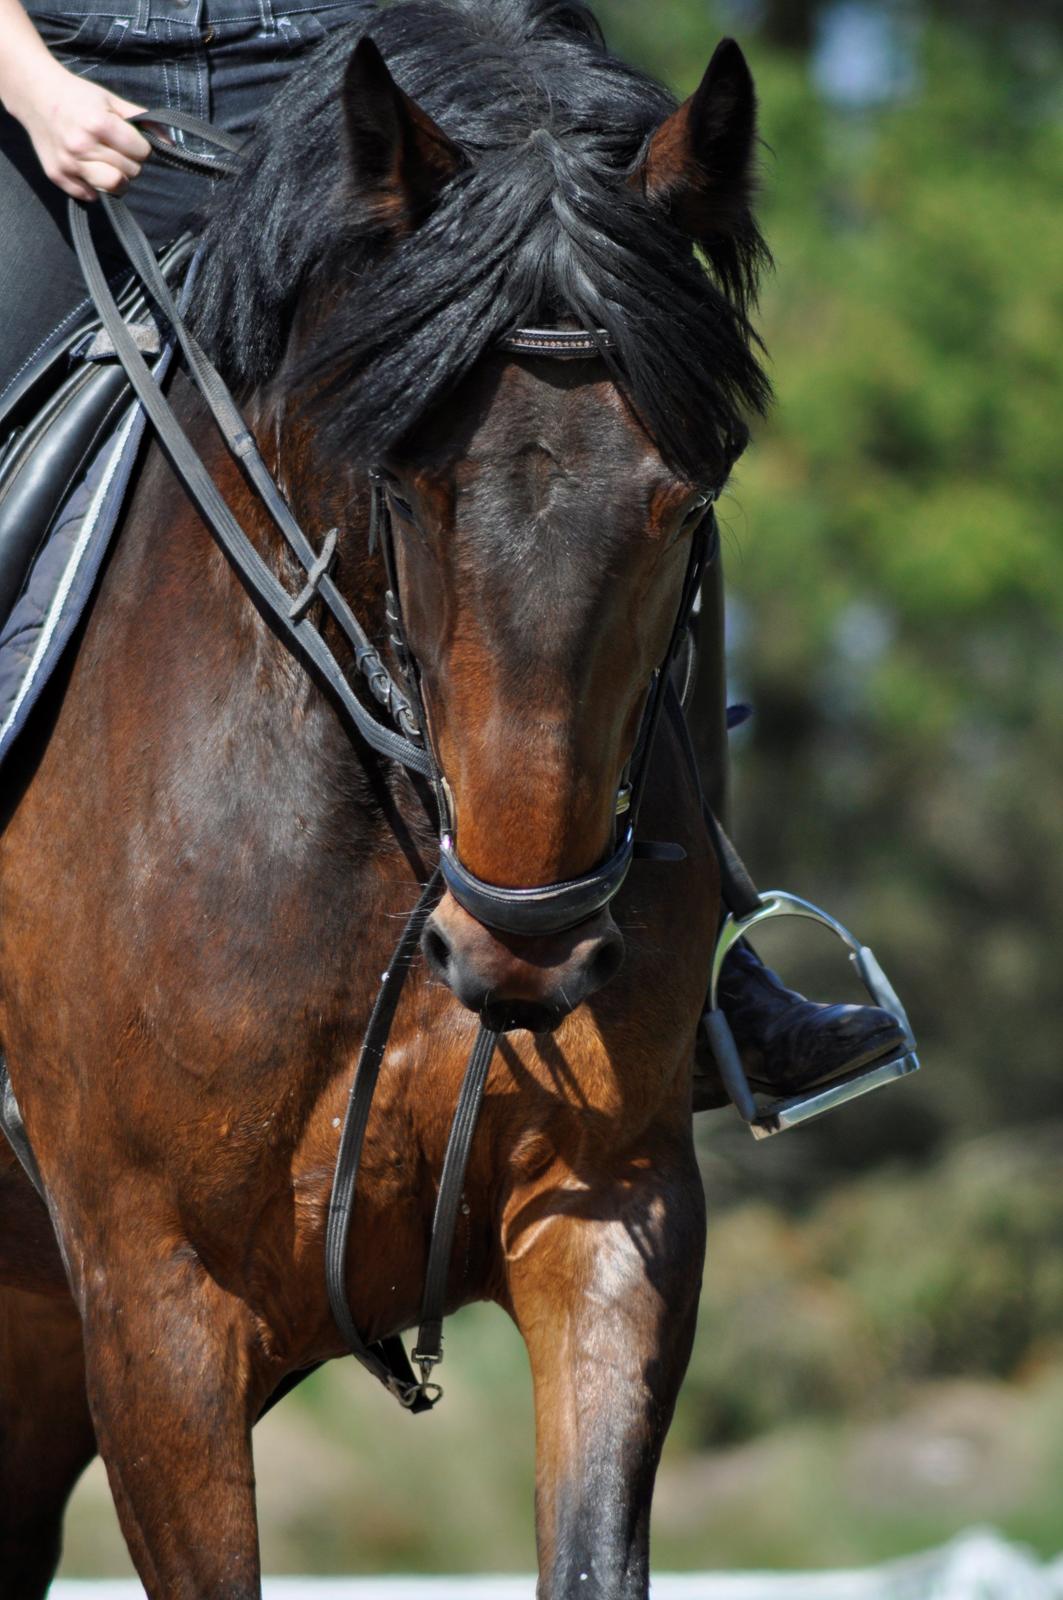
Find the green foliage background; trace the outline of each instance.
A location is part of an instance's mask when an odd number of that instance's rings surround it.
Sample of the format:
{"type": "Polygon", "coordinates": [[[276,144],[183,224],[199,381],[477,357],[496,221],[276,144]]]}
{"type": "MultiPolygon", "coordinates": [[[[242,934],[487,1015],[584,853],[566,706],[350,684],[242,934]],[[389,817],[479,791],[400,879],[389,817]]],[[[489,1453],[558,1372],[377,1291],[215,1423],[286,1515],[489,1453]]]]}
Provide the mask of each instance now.
{"type": "MultiPolygon", "coordinates": [[[[1063,1448],[1057,1423],[1063,1392],[1060,1003],[1063,512],[1063,29],[1058,8],[1030,0],[864,5],[602,0],[609,40],[685,93],[694,88],[717,37],[737,32],[756,74],[763,112],[763,221],[778,267],[764,287],[762,326],[779,401],[738,470],[723,509],[736,689],[757,711],[736,752],[738,839],[760,883],[785,885],[830,907],[874,946],[909,1005],[925,1064],[920,1078],[768,1145],[756,1147],[728,1112],[702,1118],[699,1133],[710,1208],[710,1253],[698,1343],[661,1478],[655,1537],[659,1565],[790,1565],[869,1561],[946,1537],[971,1520],[990,1519],[1049,1553],[1063,1547],[1063,1448]],[[846,16],[885,28],[904,64],[856,103],[823,92],[822,42],[846,16]]],[[[331,1367],[264,1424],[258,1448],[266,1564],[274,1570],[531,1567],[532,1420],[523,1348],[499,1312],[477,1307],[456,1320],[448,1341],[449,1405],[425,1421],[402,1418],[353,1368],[331,1367]]],[[[123,1561],[90,1488],[75,1508],[67,1571],[104,1570],[123,1561]]],[[[813,994],[841,992],[837,950],[804,936],[764,951],[813,994]]]]}

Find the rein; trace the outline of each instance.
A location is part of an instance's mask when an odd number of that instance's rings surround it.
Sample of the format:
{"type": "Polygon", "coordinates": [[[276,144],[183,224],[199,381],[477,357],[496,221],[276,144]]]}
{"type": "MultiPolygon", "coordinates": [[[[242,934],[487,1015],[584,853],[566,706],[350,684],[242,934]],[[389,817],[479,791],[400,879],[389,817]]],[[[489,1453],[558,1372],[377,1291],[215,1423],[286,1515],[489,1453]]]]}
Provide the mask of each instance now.
{"type": "MultiPolygon", "coordinates": [[[[558,932],[580,923],[614,899],[635,857],[677,862],[686,854],[679,846],[636,840],[635,833],[657,729],[669,698],[670,672],[717,536],[711,494],[704,495],[705,514],[694,533],[682,593],[667,651],[651,680],[638,738],[618,791],[613,849],[605,861],[576,879],[523,889],[506,888],[481,880],[460,860],[449,791],[428,731],[416,659],[407,644],[402,616],[386,475],[371,472],[370,548],[379,540],[388,578],[386,616],[402,683],[395,680],[330,576],[339,531],[331,528],[315,550],[269,471],[225,383],[185,324],[145,236],[123,201],[101,193],[100,202],[119,242],[181,348],[187,368],[233,457],[239,462],[306,576],[303,588],[294,598],[266,565],[227,505],[163,395],[119,311],[96,252],[84,205],[68,202],[72,236],[87,286],[113,348],[175,471],[221,548],[270,626],[295,657],[314,666],[369,747],[430,782],[439,813],[440,859],[406,924],[380,985],[351,1084],[333,1181],[325,1238],[326,1285],[332,1315],[352,1352],[407,1410],[431,1410],[443,1393],[431,1374],[442,1358],[442,1327],[449,1270],[468,1157],[499,1032],[481,1024],[467,1064],[446,1149],[432,1225],[413,1370],[399,1335],[367,1342],[353,1322],[347,1294],[346,1259],[359,1165],[374,1092],[402,991],[425,923],[446,889],[471,915],[490,927],[521,935],[558,932]],[[340,627],[369,692],[393,726],[383,723],[364,706],[309,613],[319,598],[340,627]]],[[[168,111],[134,116],[160,160],[172,166],[221,176],[237,170],[238,141],[191,116],[168,111]],[[149,121],[190,132],[222,152],[221,156],[189,152],[159,138],[149,121]]],[[[516,329],[498,343],[512,353],[584,360],[601,353],[611,343],[605,330],[516,329]]]]}

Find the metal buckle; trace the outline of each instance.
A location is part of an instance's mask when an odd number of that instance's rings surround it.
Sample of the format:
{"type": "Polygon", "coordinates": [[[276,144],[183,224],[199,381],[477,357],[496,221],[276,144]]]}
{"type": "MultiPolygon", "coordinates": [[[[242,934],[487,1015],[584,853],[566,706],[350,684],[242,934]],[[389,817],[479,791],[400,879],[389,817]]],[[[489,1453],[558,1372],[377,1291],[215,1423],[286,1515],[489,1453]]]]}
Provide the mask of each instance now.
{"type": "Polygon", "coordinates": [[[420,1386],[416,1384],[405,1384],[393,1376],[388,1376],[384,1381],[387,1389],[405,1410],[412,1408],[420,1392],[420,1386]]]}
{"type": "Polygon", "coordinates": [[[434,1405],[442,1398],[444,1391],[439,1383],[430,1381],[432,1368],[443,1360],[442,1354],[435,1355],[427,1354],[414,1350],[411,1355],[411,1360],[420,1368],[421,1380],[410,1387],[410,1399],[403,1402],[407,1406],[411,1406],[418,1397],[423,1397],[430,1405],[434,1405]]]}
{"type": "Polygon", "coordinates": [[[393,1377],[386,1379],[386,1387],[404,1409],[411,1409],[422,1396],[430,1406],[434,1406],[443,1396],[443,1388],[437,1383],[424,1380],[406,1384],[393,1377]]]}
{"type": "Polygon", "coordinates": [[[726,1089],[755,1138],[763,1140],[920,1069],[913,1032],[903,1005],[870,948],[860,943],[847,928],[820,908],[799,897],[778,889],[763,893],[760,907],[743,917],[727,916],[721,927],[714,954],[709,992],[709,1009],[703,1021],[726,1089]],[[873,1003],[895,1016],[906,1036],[906,1047],[893,1058],[881,1060],[796,1095],[764,1104],[757,1103],[747,1079],[726,1017],[717,1007],[717,989],[723,962],[737,941],[762,922],[785,916],[805,917],[825,927],[849,947],[850,958],[873,1003]]]}

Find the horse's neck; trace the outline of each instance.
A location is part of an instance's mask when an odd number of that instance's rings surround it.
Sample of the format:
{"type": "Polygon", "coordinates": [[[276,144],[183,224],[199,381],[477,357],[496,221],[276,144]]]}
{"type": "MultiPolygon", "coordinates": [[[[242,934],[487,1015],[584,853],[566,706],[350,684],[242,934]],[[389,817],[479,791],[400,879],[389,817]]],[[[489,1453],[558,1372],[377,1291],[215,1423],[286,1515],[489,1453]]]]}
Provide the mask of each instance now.
{"type": "MultiPolygon", "coordinates": [[[[260,615],[204,523],[154,450],[126,522],[109,586],[108,632],[127,660],[156,658],[155,696],[166,705],[168,720],[187,730],[190,763],[200,766],[205,783],[222,780],[249,809],[257,793],[259,811],[295,809],[332,841],[339,834],[388,847],[391,835],[382,822],[382,806],[412,813],[415,828],[419,807],[402,775],[389,772],[352,739],[337,710],[260,615]]],[[[307,434],[276,426],[276,407],[254,399],[244,410],[268,466],[281,484],[311,543],[317,548],[331,525],[341,527],[337,575],[353,608],[373,636],[383,631],[383,581],[366,555],[365,507],[348,486],[319,474],[307,434]]],[[[171,397],[174,408],[224,498],[264,561],[294,596],[306,579],[185,379],[178,377],[171,397]]],[[[338,657],[347,666],[341,640],[324,630],[338,657]]]]}

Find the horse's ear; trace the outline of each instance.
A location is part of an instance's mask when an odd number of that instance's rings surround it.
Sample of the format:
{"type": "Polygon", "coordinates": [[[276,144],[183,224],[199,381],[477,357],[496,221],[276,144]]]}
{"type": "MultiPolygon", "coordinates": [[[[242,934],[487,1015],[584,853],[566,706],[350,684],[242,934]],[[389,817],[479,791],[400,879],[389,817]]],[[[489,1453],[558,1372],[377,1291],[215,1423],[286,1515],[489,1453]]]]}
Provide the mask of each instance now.
{"type": "Polygon", "coordinates": [[[462,153],[434,121],[395,83],[375,43],[364,37],[355,47],[345,73],[342,93],[347,133],[349,181],[358,201],[369,208],[377,221],[403,234],[419,224],[433,207],[446,183],[466,164],[462,153]]]}
{"type": "Polygon", "coordinates": [[[651,202],[665,209],[685,234],[698,241],[742,230],[747,219],[752,189],[753,154],[756,136],[756,101],[752,77],[741,49],[733,39],[724,39],[718,44],[697,90],[661,125],[651,139],[644,162],[632,179],[651,202]]]}

